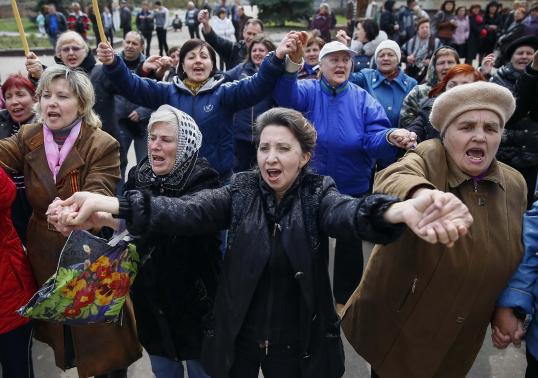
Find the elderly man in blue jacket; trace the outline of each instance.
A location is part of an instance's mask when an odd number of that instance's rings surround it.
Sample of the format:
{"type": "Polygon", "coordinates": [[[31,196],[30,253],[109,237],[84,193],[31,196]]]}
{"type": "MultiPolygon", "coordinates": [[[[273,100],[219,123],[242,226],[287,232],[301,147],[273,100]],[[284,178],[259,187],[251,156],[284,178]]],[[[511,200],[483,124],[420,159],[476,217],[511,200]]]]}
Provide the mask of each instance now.
{"type": "MultiPolygon", "coordinates": [[[[360,196],[368,192],[376,160],[381,159],[385,161],[395,157],[399,148],[407,149],[414,147],[417,135],[404,129],[390,128],[390,123],[382,106],[364,90],[349,82],[354,52],[341,42],[333,41],[325,45],[320,52],[320,66],[321,78],[317,80],[305,80],[297,81],[297,73],[290,70],[288,64],[287,71],[278,81],[273,93],[274,98],[278,105],[292,108],[304,113],[313,124],[318,134],[317,145],[312,163],[312,168],[320,174],[332,176],[340,192],[356,197],[360,196]]],[[[344,304],[360,281],[363,262],[361,243],[337,240],[334,281],[334,291],[337,307],[344,304]]],[[[297,64],[296,71],[301,67],[297,64]]]]}

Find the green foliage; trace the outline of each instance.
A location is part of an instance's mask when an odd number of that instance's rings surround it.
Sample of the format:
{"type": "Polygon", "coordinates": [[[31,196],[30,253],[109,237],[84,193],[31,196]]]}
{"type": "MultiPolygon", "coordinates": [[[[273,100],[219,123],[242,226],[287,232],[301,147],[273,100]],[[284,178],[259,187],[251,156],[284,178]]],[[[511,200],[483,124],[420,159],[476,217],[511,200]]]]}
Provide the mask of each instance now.
{"type": "Polygon", "coordinates": [[[306,19],[311,16],[313,10],[311,1],[307,0],[252,0],[251,5],[257,5],[259,9],[259,18],[266,22],[271,22],[278,26],[284,26],[286,21],[298,21],[306,19]]]}

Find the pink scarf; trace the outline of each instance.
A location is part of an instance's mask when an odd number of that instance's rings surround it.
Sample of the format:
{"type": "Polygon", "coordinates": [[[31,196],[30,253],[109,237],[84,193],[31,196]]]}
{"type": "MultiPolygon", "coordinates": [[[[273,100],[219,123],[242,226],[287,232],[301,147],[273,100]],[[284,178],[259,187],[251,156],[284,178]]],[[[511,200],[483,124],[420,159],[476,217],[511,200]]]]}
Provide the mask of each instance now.
{"type": "Polygon", "coordinates": [[[52,174],[54,182],[56,183],[56,178],[62,164],[71,150],[79,134],[81,126],[81,121],[79,120],[71,130],[69,134],[61,148],[58,145],[54,140],[53,133],[45,124],[43,124],[44,144],[48,164],[52,174]]]}

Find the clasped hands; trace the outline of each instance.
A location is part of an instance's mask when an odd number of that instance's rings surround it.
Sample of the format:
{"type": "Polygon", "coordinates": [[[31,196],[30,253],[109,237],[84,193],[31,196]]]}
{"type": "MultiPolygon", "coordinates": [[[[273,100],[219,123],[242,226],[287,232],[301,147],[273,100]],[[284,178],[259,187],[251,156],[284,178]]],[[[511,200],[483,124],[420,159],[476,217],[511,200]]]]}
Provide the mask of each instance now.
{"type": "Polygon", "coordinates": [[[492,335],[491,335],[493,344],[496,348],[503,349],[507,347],[512,342],[516,347],[520,347],[523,338],[525,334],[522,320],[518,319],[515,315],[512,308],[503,307],[496,308],[491,321],[492,335]]]}
{"type": "Polygon", "coordinates": [[[88,192],[77,192],[67,199],[63,200],[56,198],[49,206],[46,213],[48,223],[54,226],[54,228],[65,236],[69,235],[72,230],[79,229],[87,230],[90,229],[99,229],[106,226],[116,230],[119,224],[119,220],[112,217],[112,212],[116,213],[118,206],[113,205],[118,203],[117,197],[111,197],[88,192]]]}
{"type": "Polygon", "coordinates": [[[454,194],[426,188],[421,188],[415,191],[412,199],[397,203],[391,206],[385,214],[385,220],[391,223],[404,223],[420,238],[430,243],[439,243],[444,244],[448,247],[452,247],[459,238],[466,235],[473,221],[472,217],[464,203],[458,198],[454,194]]]}

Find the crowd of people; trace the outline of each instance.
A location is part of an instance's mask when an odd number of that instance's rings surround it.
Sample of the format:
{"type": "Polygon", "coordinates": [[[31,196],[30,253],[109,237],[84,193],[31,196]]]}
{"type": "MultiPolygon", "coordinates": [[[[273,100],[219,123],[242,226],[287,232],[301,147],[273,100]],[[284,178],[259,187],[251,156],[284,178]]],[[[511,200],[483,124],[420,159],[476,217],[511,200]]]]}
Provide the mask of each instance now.
{"type": "Polygon", "coordinates": [[[144,2],[134,18],[126,0],[121,0],[122,51],[116,52],[111,44],[115,29],[108,8],[101,13],[108,41],[99,41],[94,56],[87,33],[96,21],[91,7],[86,15],[77,2],[66,17],[49,4],[42,24],[55,49],[55,64],[47,68],[33,51],[25,56],[26,73],[13,73],[1,84],[5,108],[0,112],[0,361],[4,378],[32,378],[31,338],[46,342],[53,350],[58,368],[77,368],[80,377],[123,377],[145,347],[156,378],[183,377],[186,369],[190,378],[256,378],[261,370],[266,378],[339,378],[345,371],[340,328],[355,350],[372,365],[371,376],[465,376],[473,364],[491,323],[493,344],[500,349],[527,338],[528,377],[538,375],[538,320],[533,319],[536,272],[530,236],[537,231],[522,222],[535,199],[538,159],[538,4],[514,3],[513,10],[504,10],[498,2],[467,8],[448,0],[430,15],[411,0],[395,11],[395,1],[385,0],[382,9],[372,0],[365,19],[357,19],[355,3],[351,2],[348,26],[335,32],[336,19],[328,4],[322,3],[310,23],[311,32],[288,31],[281,41],[272,41],[261,20],[247,16],[239,1],[215,5],[188,3],[184,20],[169,20],[169,12],[160,1],[144,2]],[[15,313],[56,270],[58,258],[71,231],[85,229],[105,238],[127,229],[140,256],[139,273],[131,287],[121,322],[75,326],[23,318],[15,313]],[[184,24],[191,38],[179,46],[166,36],[168,24],[180,30],[184,24]],[[328,272],[329,238],[336,238],[334,272],[328,272]],[[363,240],[377,243],[366,265],[363,258],[363,240]],[[133,143],[137,164],[127,172],[128,150],[133,143]],[[156,31],[159,54],[151,55],[151,38],[156,31]]]}

